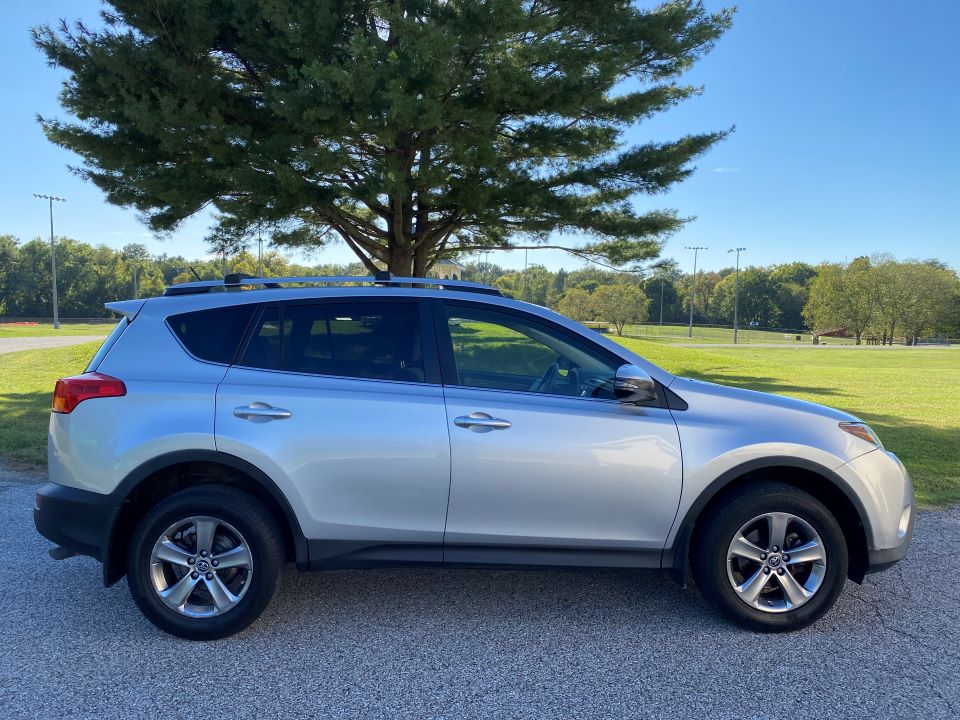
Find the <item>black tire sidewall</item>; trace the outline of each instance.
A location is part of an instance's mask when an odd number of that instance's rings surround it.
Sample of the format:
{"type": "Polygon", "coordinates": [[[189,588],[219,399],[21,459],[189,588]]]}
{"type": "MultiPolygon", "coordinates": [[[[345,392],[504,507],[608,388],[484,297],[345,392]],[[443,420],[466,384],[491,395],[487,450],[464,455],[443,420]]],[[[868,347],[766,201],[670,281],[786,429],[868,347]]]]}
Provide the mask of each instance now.
{"type": "Polygon", "coordinates": [[[246,493],[231,488],[202,486],[179,492],[162,501],[144,516],[133,534],[127,557],[128,585],[135,601],[145,616],[159,628],[178,637],[195,640],[211,640],[231,635],[247,627],[261,615],[275,593],[282,565],[282,543],[274,521],[260,503],[246,493]],[[230,524],[240,532],[250,549],[253,562],[253,570],[247,590],[236,606],[221,615],[205,618],[193,618],[182,615],[169,608],[157,595],[150,578],[150,558],[155,542],[165,530],[178,521],[201,515],[212,516],[230,524]]]}
{"type": "Polygon", "coordinates": [[[695,580],[703,595],[726,616],[742,626],[755,631],[767,632],[798,630],[816,621],[833,606],[842,590],[848,574],[848,551],[844,534],[836,520],[826,507],[812,496],[787,485],[768,483],[753,491],[739,492],[730,497],[716,514],[709,518],[699,540],[693,565],[695,580]],[[758,516],[770,512],[786,512],[800,517],[814,528],[823,542],[827,569],[820,587],[812,599],[792,611],[769,613],[750,607],[738,597],[727,576],[727,549],[734,536],[745,523],[758,516]]]}

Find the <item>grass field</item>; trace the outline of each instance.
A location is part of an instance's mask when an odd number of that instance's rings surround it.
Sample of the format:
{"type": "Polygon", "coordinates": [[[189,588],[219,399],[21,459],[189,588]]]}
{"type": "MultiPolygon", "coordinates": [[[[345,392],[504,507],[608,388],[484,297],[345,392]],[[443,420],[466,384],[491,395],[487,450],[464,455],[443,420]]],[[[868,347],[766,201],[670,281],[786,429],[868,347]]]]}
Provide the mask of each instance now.
{"type": "MultiPolygon", "coordinates": [[[[960,350],[915,349],[757,348],[697,348],[624,338],[623,344],[673,373],[823,403],[854,413],[874,426],[886,447],[900,456],[913,476],[921,503],[938,507],[960,501],[960,350]]],[[[80,372],[95,351],[96,342],[71,347],[0,355],[0,457],[20,463],[43,464],[50,397],[56,377],[80,372]]]]}
{"type": "Polygon", "coordinates": [[[107,335],[113,328],[115,323],[84,324],[64,324],[56,331],[51,324],[26,325],[10,324],[0,324],[0,338],[17,337],[66,336],[107,335]]]}

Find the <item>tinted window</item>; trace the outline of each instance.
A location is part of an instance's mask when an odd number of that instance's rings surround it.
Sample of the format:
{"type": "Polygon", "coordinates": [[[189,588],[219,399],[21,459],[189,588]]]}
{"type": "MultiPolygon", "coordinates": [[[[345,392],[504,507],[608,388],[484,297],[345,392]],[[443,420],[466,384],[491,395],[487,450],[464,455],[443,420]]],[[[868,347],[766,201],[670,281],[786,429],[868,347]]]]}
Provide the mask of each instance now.
{"type": "Polygon", "coordinates": [[[620,362],[576,339],[543,323],[517,315],[481,309],[452,306],[447,308],[448,324],[457,376],[460,386],[613,399],[613,379],[620,362]]]}
{"type": "Polygon", "coordinates": [[[250,305],[239,305],[181,314],[169,317],[166,322],[191,354],[200,359],[212,362],[227,364],[232,362],[253,313],[254,307],[250,305]]]}
{"type": "Polygon", "coordinates": [[[414,303],[323,303],[311,305],[288,305],[283,308],[281,322],[279,309],[266,309],[255,329],[242,362],[246,366],[306,373],[374,379],[423,382],[424,370],[418,306],[414,303]]]}

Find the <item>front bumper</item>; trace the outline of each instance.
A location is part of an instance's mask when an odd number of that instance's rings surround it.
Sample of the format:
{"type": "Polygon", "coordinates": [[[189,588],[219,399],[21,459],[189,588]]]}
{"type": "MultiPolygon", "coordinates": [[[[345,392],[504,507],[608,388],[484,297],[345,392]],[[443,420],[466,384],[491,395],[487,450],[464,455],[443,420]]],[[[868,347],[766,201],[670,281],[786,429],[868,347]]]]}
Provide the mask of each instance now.
{"type": "Polygon", "coordinates": [[[912,538],[916,513],[916,509],[911,487],[910,504],[904,508],[901,518],[901,527],[903,531],[902,543],[891,548],[880,549],[872,547],[868,548],[868,560],[867,573],[876,573],[887,569],[904,558],[912,538]]]}
{"type": "Polygon", "coordinates": [[[110,496],[47,482],[35,495],[34,522],[39,533],[58,545],[103,562],[109,543],[109,534],[117,508],[110,496]]]}

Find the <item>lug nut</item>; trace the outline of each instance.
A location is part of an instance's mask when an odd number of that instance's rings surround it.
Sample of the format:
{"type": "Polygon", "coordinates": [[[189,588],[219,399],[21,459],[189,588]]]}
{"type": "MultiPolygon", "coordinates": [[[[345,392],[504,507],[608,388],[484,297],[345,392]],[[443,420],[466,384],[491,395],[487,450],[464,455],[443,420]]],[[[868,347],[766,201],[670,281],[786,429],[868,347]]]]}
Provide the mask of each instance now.
{"type": "Polygon", "coordinates": [[[191,573],[191,577],[192,579],[196,579],[199,577],[199,573],[195,571],[191,573]]]}
{"type": "Polygon", "coordinates": [[[202,557],[207,557],[208,553],[206,550],[204,550],[200,553],[202,557]]]}
{"type": "Polygon", "coordinates": [[[766,554],[765,552],[760,555],[761,560],[766,560],[767,558],[767,552],[766,554]]]}
{"type": "Polygon", "coordinates": [[[783,561],[785,562],[789,562],[790,558],[790,556],[786,554],[785,553],[782,557],[783,561]]]}
{"type": "Polygon", "coordinates": [[[213,561],[211,563],[213,567],[218,567],[219,565],[219,561],[217,560],[211,560],[213,561]]]}
{"type": "Polygon", "coordinates": [[[782,567],[777,570],[778,575],[784,575],[785,572],[783,568],[782,567]]]}
{"type": "Polygon", "coordinates": [[[193,565],[195,562],[195,558],[193,557],[189,557],[187,561],[189,565],[193,565]]]}
{"type": "Polygon", "coordinates": [[[774,547],[773,545],[772,551],[775,553],[779,551],[779,547],[775,545],[774,547]]]}
{"type": "Polygon", "coordinates": [[[213,578],[213,574],[212,572],[208,572],[205,577],[206,577],[207,580],[212,580],[213,578]]]}
{"type": "Polygon", "coordinates": [[[768,567],[764,567],[763,570],[764,574],[770,575],[771,569],[768,567]]]}

